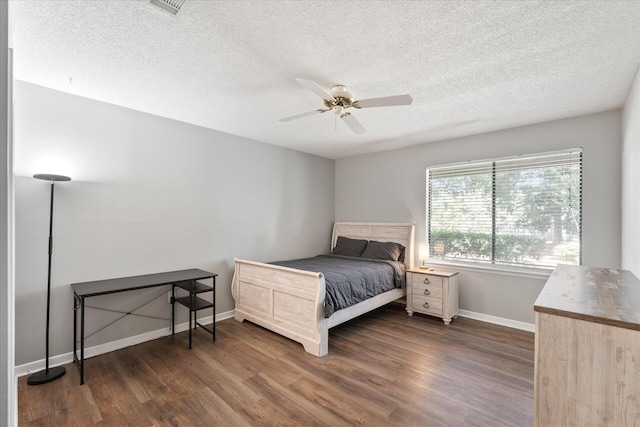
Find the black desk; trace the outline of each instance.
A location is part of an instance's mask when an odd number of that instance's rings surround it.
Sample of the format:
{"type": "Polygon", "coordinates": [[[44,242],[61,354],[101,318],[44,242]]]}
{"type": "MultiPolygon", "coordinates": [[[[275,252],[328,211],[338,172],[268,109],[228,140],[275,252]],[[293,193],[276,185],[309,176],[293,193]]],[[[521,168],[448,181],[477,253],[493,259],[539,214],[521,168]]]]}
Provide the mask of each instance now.
{"type": "MultiPolygon", "coordinates": [[[[201,325],[195,321],[195,311],[204,308],[213,307],[213,321],[212,330],[206,330],[212,334],[215,342],[215,279],[217,274],[197,269],[184,270],[128,277],[71,284],[74,294],[74,332],[73,359],[80,372],[80,384],[84,384],[84,338],[85,299],[97,296],[161,286],[172,285],[172,311],[171,326],[172,334],[175,333],[174,324],[174,311],[175,301],[189,307],[189,348],[191,348],[192,318],[192,311],[195,325],[201,325]],[[213,291],[213,302],[205,307],[201,304],[203,300],[194,296],[199,292],[213,291]],[[80,358],[77,357],[77,313],[80,309],[80,358]],[[175,286],[189,291],[189,297],[175,298],[175,286]],[[214,282],[211,289],[195,281],[211,278],[214,282]]],[[[130,312],[122,314],[133,314],[130,312]]]]}

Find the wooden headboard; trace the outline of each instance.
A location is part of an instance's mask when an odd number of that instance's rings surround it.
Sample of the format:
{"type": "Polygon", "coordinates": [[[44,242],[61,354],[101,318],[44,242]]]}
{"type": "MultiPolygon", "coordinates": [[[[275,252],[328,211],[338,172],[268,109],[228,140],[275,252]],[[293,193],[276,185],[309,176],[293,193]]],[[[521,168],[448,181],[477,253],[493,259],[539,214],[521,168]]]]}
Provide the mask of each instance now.
{"type": "Polygon", "coordinates": [[[395,242],[405,246],[405,264],[408,269],[414,267],[414,243],[415,223],[379,223],[357,222],[335,222],[333,231],[330,251],[335,246],[338,236],[346,237],[356,239],[373,240],[383,242],[395,242]]]}

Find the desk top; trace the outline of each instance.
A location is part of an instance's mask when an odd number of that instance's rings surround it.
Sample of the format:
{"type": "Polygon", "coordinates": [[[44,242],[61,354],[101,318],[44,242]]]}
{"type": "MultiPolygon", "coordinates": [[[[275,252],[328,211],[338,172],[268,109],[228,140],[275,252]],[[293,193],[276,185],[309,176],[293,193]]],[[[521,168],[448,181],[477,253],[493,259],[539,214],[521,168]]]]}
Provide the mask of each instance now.
{"type": "Polygon", "coordinates": [[[630,271],[605,268],[565,265],[558,265],[553,272],[534,304],[535,311],[620,327],[628,329],[640,330],[640,282],[630,271]]]}
{"type": "Polygon", "coordinates": [[[70,284],[76,296],[84,297],[88,297],[151,287],[172,284],[178,282],[211,278],[217,276],[217,274],[197,269],[184,270],[144,275],[85,282],[70,284]]]}

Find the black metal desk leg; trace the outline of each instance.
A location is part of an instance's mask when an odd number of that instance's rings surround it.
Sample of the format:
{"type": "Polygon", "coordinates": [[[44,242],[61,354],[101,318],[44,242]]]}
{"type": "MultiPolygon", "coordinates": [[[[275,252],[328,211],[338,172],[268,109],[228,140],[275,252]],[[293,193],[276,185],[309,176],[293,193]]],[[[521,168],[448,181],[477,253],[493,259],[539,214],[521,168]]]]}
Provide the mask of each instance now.
{"type": "Polygon", "coordinates": [[[171,325],[172,335],[175,335],[175,284],[172,284],[172,294],[171,298],[172,310],[171,325]]]}
{"type": "Polygon", "coordinates": [[[214,275],[212,279],[213,280],[212,285],[213,283],[213,294],[212,298],[213,306],[213,320],[212,324],[213,336],[213,340],[215,343],[216,337],[216,278],[214,275]]]}
{"type": "Polygon", "coordinates": [[[193,348],[192,347],[192,311],[194,306],[195,284],[195,280],[190,281],[189,292],[189,310],[188,314],[189,330],[189,349],[193,348]]]}
{"type": "Polygon", "coordinates": [[[189,314],[188,318],[189,328],[189,349],[193,348],[192,347],[192,323],[191,325],[192,319],[192,312],[190,307],[189,309],[189,314]]]}
{"type": "Polygon", "coordinates": [[[77,343],[76,345],[77,339],[77,312],[78,308],[77,297],[74,293],[73,312],[73,325],[74,323],[73,330],[73,361],[77,368],[77,343]]]}
{"type": "Polygon", "coordinates": [[[85,297],[80,297],[81,305],[80,309],[81,311],[81,318],[80,323],[81,321],[80,354],[81,354],[80,359],[80,385],[84,384],[84,341],[85,331],[84,333],[85,325],[85,297]]]}

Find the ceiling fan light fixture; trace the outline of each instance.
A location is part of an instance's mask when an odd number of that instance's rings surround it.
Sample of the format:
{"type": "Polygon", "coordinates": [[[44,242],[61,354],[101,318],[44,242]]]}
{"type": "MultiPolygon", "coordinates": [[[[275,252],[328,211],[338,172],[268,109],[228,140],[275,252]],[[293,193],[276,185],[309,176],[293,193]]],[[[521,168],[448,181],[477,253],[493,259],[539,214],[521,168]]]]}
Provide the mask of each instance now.
{"type": "Polygon", "coordinates": [[[334,85],[331,89],[331,95],[335,98],[346,98],[352,101],[353,97],[353,96],[344,85],[338,84],[334,85]]]}

